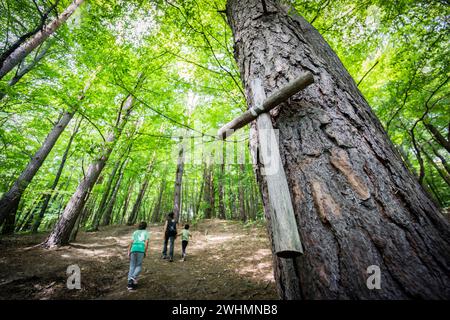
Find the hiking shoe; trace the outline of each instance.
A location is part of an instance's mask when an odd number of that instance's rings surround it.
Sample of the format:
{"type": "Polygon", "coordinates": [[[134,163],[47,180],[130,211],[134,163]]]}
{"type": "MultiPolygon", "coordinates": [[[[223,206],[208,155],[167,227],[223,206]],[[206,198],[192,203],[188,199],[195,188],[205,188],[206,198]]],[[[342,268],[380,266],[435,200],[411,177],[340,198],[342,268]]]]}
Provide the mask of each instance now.
{"type": "Polygon", "coordinates": [[[161,259],[167,259],[167,256],[163,255],[162,255],[161,259]]]}
{"type": "Polygon", "coordinates": [[[134,288],[134,284],[132,279],[130,279],[129,281],[128,279],[127,289],[129,290],[133,290],[134,288]]]}
{"type": "Polygon", "coordinates": [[[173,258],[171,258],[170,257],[169,262],[173,262],[173,258]]]}
{"type": "Polygon", "coordinates": [[[138,284],[138,280],[134,278],[131,278],[133,285],[137,285],[138,284]]]}

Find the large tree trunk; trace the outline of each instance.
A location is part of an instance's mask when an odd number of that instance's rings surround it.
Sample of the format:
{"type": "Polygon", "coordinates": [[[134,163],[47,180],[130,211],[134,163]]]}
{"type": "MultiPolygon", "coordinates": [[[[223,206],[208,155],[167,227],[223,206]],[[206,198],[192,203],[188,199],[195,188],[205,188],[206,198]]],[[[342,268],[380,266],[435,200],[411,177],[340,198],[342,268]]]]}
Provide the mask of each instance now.
{"type": "Polygon", "coordinates": [[[0,226],[9,215],[8,223],[4,225],[3,233],[12,233],[14,230],[14,223],[15,217],[21,197],[31,181],[54,146],[59,137],[73,117],[74,113],[66,111],[59,120],[48,135],[39,149],[35,154],[25,169],[15,182],[10,190],[3,195],[0,201],[0,226]]]}
{"type": "MultiPolygon", "coordinates": [[[[301,238],[304,248],[304,255],[294,258],[274,257],[274,272],[280,297],[284,299],[361,299],[450,298],[450,229],[448,223],[403,163],[382,127],[341,62],[319,33],[305,20],[277,2],[254,0],[243,1],[229,0],[227,4],[227,14],[235,39],[235,57],[239,67],[249,107],[253,105],[250,81],[257,78],[262,80],[267,96],[279,89],[302,72],[313,72],[315,83],[271,112],[274,128],[279,130],[279,147],[301,238]],[[371,265],[379,266],[381,273],[381,289],[367,289],[368,269],[371,265]]],[[[259,163],[256,168],[266,215],[269,220],[267,186],[259,163]]],[[[250,144],[255,158],[257,142],[253,124],[250,144]]]]}
{"type": "Polygon", "coordinates": [[[46,25],[41,29],[37,32],[30,38],[21,44],[11,52],[8,52],[8,56],[4,57],[2,54],[2,59],[0,62],[0,80],[10,71],[16,66],[31,52],[40,45],[62,25],[75,11],[85,0],[74,0],[56,19],[46,25]]]}
{"type": "Polygon", "coordinates": [[[64,211],[55,227],[43,244],[44,247],[49,248],[68,244],[69,242],[71,232],[80,213],[81,213],[90,191],[94,185],[103,169],[128,119],[132,109],[133,103],[133,98],[130,94],[124,101],[119,112],[117,125],[107,136],[102,152],[99,158],[90,165],[84,177],[78,186],[65,208],[64,211]]]}
{"type": "Polygon", "coordinates": [[[65,150],[60,164],[54,180],[50,189],[42,198],[42,206],[40,210],[39,214],[34,223],[32,227],[32,234],[37,232],[48,206],[51,198],[58,184],[69,153],[70,148],[75,137],[79,129],[79,127],[82,121],[82,118],[80,118],[76,125],[65,150]]]}

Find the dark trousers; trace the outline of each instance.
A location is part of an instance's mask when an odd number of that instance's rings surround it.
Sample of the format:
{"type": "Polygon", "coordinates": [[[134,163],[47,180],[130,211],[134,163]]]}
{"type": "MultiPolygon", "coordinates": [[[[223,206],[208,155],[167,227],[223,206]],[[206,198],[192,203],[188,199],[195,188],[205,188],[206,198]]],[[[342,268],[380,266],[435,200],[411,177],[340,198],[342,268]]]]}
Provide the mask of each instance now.
{"type": "Polygon", "coordinates": [[[186,248],[188,244],[188,241],[184,240],[182,242],[182,256],[184,257],[186,254],[186,248]]]}
{"type": "Polygon", "coordinates": [[[167,256],[167,248],[169,242],[169,256],[172,260],[173,259],[174,247],[174,243],[175,237],[173,236],[169,237],[165,237],[164,240],[163,253],[162,251],[163,256],[167,256]]]}

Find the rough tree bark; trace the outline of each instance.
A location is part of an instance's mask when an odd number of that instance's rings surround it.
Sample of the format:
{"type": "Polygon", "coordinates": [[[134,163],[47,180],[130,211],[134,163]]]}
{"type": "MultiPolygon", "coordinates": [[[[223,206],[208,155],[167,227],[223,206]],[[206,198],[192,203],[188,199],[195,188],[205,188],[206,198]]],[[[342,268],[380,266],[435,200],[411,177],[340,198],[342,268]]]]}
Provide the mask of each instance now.
{"type": "Polygon", "coordinates": [[[81,181],[65,208],[59,220],[54,228],[43,244],[44,248],[50,248],[63,245],[67,245],[69,243],[70,235],[75,223],[85,204],[89,192],[94,185],[103,169],[129,117],[133,106],[133,97],[129,94],[123,102],[119,112],[115,128],[108,134],[100,156],[88,167],[86,174],[81,181]]]}
{"type": "Polygon", "coordinates": [[[0,80],[10,71],[16,66],[31,52],[40,45],[62,25],[75,11],[85,0],[73,0],[71,4],[55,19],[51,22],[46,25],[37,32],[31,37],[22,43],[5,57],[0,62],[0,80]]]}
{"type": "MultiPolygon", "coordinates": [[[[235,44],[235,57],[240,70],[249,108],[253,105],[250,81],[256,78],[262,79],[267,96],[279,89],[303,71],[313,72],[315,83],[271,112],[274,128],[279,129],[279,146],[305,253],[297,258],[274,258],[274,272],[280,297],[284,299],[367,299],[450,298],[450,227],[437,208],[405,166],[379,122],[339,59],[322,37],[309,23],[289,8],[274,1],[249,0],[245,1],[229,0],[227,4],[227,16],[233,32],[235,44]],[[381,289],[369,290],[366,284],[369,276],[366,269],[372,265],[379,266],[381,271],[381,289]]],[[[258,164],[256,169],[265,209],[268,204],[267,189],[258,164]]],[[[255,160],[257,141],[253,124],[250,145],[255,160]]]]}

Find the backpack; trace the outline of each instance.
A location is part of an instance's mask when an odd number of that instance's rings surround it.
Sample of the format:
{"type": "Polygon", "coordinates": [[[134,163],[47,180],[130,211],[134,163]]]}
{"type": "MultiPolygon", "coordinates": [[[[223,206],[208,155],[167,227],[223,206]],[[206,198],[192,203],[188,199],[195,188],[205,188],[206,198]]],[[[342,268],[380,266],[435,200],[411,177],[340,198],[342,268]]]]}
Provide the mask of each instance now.
{"type": "Polygon", "coordinates": [[[175,236],[177,235],[176,222],[177,221],[168,220],[167,229],[167,235],[170,237],[175,236]]]}

